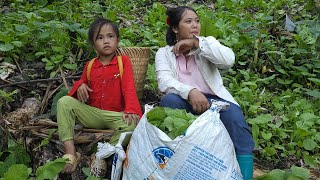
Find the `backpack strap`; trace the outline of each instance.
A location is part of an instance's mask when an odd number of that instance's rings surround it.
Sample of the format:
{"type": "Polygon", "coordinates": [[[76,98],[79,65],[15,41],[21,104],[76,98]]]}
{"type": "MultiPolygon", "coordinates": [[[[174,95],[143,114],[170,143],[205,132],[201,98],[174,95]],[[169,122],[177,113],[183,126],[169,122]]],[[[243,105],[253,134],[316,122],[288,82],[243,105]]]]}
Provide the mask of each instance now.
{"type": "MultiPolygon", "coordinates": [[[[117,59],[118,57],[118,64],[119,68],[120,80],[122,80],[123,70],[123,65],[122,56],[118,56],[117,59]]],[[[87,80],[90,81],[90,75],[92,66],[96,58],[92,58],[94,59],[90,60],[87,68],[87,80]]]]}
{"type": "Polygon", "coordinates": [[[118,63],[120,76],[120,80],[122,80],[123,71],[123,67],[122,56],[118,56],[118,63]]]}
{"type": "Polygon", "coordinates": [[[90,81],[90,74],[92,66],[96,58],[94,58],[91,60],[90,61],[87,68],[87,80],[90,81]]]}

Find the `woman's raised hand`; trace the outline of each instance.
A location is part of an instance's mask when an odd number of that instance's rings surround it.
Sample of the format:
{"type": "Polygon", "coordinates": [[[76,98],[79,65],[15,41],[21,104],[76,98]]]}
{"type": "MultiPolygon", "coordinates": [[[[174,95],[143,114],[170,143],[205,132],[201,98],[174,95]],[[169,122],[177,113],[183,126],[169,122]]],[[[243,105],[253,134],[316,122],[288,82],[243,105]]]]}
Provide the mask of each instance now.
{"type": "Polygon", "coordinates": [[[84,83],[80,85],[77,90],[77,96],[78,100],[84,103],[86,103],[88,101],[89,97],[89,91],[92,92],[93,90],[89,88],[90,87],[86,84],[84,83]]]}
{"type": "Polygon", "coordinates": [[[123,121],[128,124],[129,127],[132,123],[133,124],[137,125],[140,119],[140,116],[136,114],[130,113],[126,113],[126,111],[123,115],[123,121]]]}
{"type": "Polygon", "coordinates": [[[196,89],[193,89],[189,92],[189,96],[188,96],[190,104],[191,104],[194,111],[195,112],[199,114],[203,113],[204,112],[208,109],[209,109],[210,105],[207,99],[200,91],[196,89]]]}
{"type": "Polygon", "coordinates": [[[178,41],[174,46],[172,50],[174,54],[178,55],[183,54],[185,55],[186,54],[192,49],[194,48],[198,48],[199,46],[199,40],[196,38],[191,38],[187,39],[183,39],[178,41]]]}

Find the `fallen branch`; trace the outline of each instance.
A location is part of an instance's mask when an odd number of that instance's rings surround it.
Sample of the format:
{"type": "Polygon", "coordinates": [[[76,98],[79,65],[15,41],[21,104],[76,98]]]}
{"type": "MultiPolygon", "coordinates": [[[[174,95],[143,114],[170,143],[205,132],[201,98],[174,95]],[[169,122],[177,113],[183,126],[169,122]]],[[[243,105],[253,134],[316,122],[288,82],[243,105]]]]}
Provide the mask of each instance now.
{"type": "MultiPolygon", "coordinates": [[[[29,84],[43,82],[48,82],[55,81],[64,80],[61,78],[50,78],[46,79],[41,79],[31,80],[25,81],[15,82],[11,82],[7,80],[3,80],[3,81],[8,83],[10,84],[0,85],[0,89],[5,87],[12,86],[18,86],[22,84],[29,84]]],[[[70,77],[65,77],[65,79],[80,79],[81,76],[68,76],[70,77]]]]}
{"type": "MultiPolygon", "coordinates": [[[[17,86],[28,91],[32,91],[30,89],[25,87],[18,84],[15,86],[17,86]]],[[[13,83],[9,81],[4,79],[0,79],[1,80],[4,82],[12,84],[13,83]]],[[[0,85],[0,88],[4,87],[8,87],[12,85],[0,85]]]]}

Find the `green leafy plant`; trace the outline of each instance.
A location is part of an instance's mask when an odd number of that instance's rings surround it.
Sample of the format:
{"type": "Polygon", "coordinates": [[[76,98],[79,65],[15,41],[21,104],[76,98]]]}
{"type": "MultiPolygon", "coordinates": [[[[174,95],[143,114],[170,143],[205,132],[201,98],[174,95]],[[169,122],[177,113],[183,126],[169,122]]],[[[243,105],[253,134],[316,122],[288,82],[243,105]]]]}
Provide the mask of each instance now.
{"type": "Polygon", "coordinates": [[[290,170],[281,170],[277,169],[273,170],[270,172],[262,176],[256,178],[256,180],[284,180],[297,179],[301,180],[308,179],[308,178],[310,175],[310,171],[304,168],[293,166],[292,166],[290,170]]]}
{"type": "Polygon", "coordinates": [[[173,139],[178,136],[183,134],[186,130],[192,123],[192,122],[198,117],[190,113],[187,113],[186,110],[174,109],[162,107],[155,107],[147,113],[147,116],[148,122],[157,127],[167,134],[171,139],[173,139]]]}
{"type": "Polygon", "coordinates": [[[2,109],[3,105],[5,105],[7,103],[13,102],[14,100],[13,96],[19,91],[17,90],[15,90],[11,92],[7,92],[2,90],[0,90],[0,117],[2,114],[2,109]]]}

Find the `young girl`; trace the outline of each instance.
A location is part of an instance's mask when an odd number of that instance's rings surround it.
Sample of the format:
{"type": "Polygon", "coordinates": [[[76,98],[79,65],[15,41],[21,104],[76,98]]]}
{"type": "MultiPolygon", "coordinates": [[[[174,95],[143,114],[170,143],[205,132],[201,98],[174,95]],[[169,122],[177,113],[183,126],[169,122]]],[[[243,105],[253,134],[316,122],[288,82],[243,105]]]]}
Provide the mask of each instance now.
{"type": "Polygon", "coordinates": [[[242,112],[241,108],[224,86],[218,68],[230,68],[234,63],[235,57],[233,51],[229,48],[221,44],[213,36],[205,37],[200,37],[200,20],[197,14],[193,8],[185,6],[168,9],[167,14],[168,16],[167,21],[168,27],[166,39],[168,45],[159,49],[156,54],[156,71],[159,89],[166,94],[161,100],[160,105],[166,107],[184,109],[195,114],[201,114],[209,108],[211,99],[226,101],[230,104],[229,109],[220,111],[220,117],[228,132],[233,142],[242,174],[245,180],[252,179],[253,167],[253,154],[254,142],[249,129],[242,112]]]}
{"type": "Polygon", "coordinates": [[[59,99],[57,107],[57,119],[59,136],[64,145],[65,153],[63,157],[69,159],[63,171],[69,174],[75,170],[81,155],[76,152],[73,139],[75,122],[77,121],[85,127],[104,129],[104,128],[113,129],[116,131],[110,140],[110,144],[116,144],[121,132],[132,131],[142,115],[142,113],[134,85],[133,72],[130,60],[127,56],[122,56],[123,68],[122,78],[119,71],[118,58],[115,52],[119,42],[119,31],[117,26],[112,22],[103,18],[97,18],[91,25],[88,34],[88,39],[90,43],[96,51],[98,56],[94,61],[89,72],[90,81],[88,78],[88,62],[85,67],[80,80],[76,81],[68,95],[59,99]]]}

